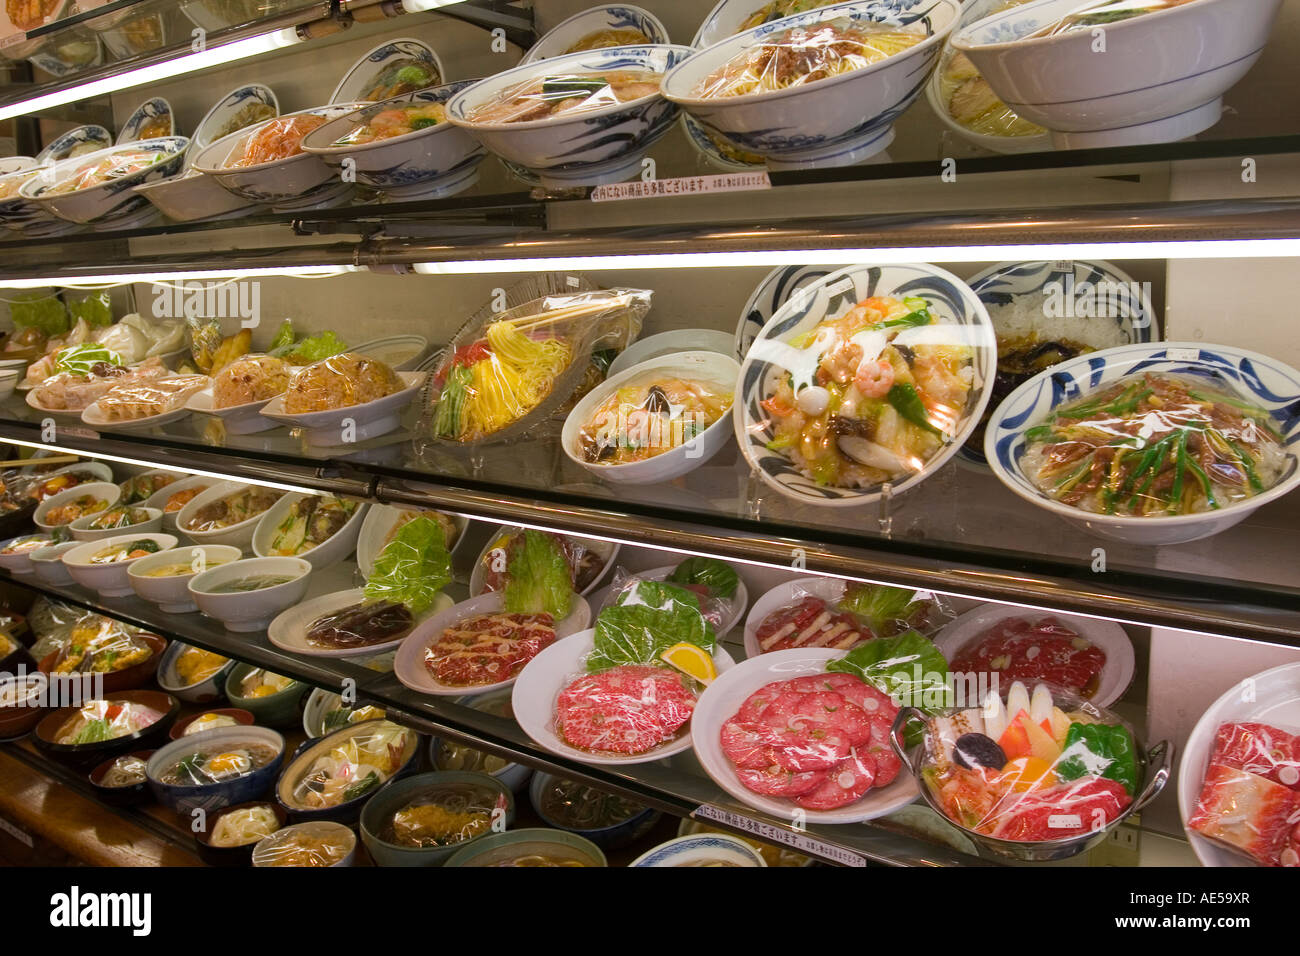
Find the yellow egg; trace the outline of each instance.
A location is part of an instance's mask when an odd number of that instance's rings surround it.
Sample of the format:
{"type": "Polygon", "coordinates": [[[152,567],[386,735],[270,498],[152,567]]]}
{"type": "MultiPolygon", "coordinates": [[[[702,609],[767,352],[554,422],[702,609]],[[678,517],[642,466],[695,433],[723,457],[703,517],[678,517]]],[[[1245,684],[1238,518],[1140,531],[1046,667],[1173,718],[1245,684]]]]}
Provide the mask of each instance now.
{"type": "Polygon", "coordinates": [[[210,775],[215,777],[242,773],[251,768],[251,761],[247,754],[242,752],[229,752],[212,757],[208,762],[205,768],[210,775]]]}
{"type": "Polygon", "coordinates": [[[277,692],[275,688],[267,684],[261,684],[253,689],[247,696],[251,698],[260,698],[270,696],[277,692]]]}

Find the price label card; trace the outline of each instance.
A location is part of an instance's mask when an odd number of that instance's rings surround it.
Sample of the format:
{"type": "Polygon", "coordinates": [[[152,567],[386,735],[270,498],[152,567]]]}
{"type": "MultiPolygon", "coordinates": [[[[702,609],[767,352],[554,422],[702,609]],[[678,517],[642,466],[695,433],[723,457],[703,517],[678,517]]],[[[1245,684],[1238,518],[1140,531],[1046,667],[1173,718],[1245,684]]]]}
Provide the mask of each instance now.
{"type": "Polygon", "coordinates": [[[1051,269],[1053,273],[1064,274],[1069,274],[1074,272],[1074,262],[1071,260],[1056,260],[1051,262],[1051,269]]]}
{"type": "Polygon", "coordinates": [[[807,855],[836,862],[847,866],[862,867],[867,866],[867,859],[854,851],[819,840],[805,833],[795,832],[780,826],[765,823],[747,816],[706,804],[699,807],[691,814],[693,818],[713,821],[753,835],[768,842],[783,844],[807,855]]]}
{"type": "Polygon", "coordinates": [[[1078,814],[1054,814],[1049,816],[1048,821],[1048,829],[1073,830],[1078,830],[1082,828],[1082,820],[1078,814]]]}
{"type": "Polygon", "coordinates": [[[1198,361],[1200,357],[1200,349],[1176,348],[1169,348],[1167,351],[1167,356],[1170,360],[1177,361],[1198,361]]]}
{"type": "Polygon", "coordinates": [[[603,185],[594,188],[591,193],[591,202],[601,202],[725,192],[771,189],[771,180],[766,170],[757,171],[663,179],[640,180],[603,185]]]}

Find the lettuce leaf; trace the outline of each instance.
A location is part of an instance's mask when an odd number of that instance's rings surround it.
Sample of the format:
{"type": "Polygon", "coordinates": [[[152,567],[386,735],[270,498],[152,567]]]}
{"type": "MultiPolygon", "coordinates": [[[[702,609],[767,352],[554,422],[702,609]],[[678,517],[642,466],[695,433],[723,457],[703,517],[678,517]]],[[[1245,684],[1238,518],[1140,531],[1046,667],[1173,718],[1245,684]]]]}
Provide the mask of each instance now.
{"type": "Polygon", "coordinates": [[[913,602],[914,590],[875,584],[849,584],[839,604],[840,608],[857,616],[876,633],[880,633],[890,621],[907,621],[917,609],[915,605],[923,602],[913,602]]]}
{"type": "Polygon", "coordinates": [[[330,329],[317,335],[308,337],[298,342],[288,350],[287,360],[296,365],[307,365],[346,351],[348,345],[330,329]]]}
{"type": "Polygon", "coordinates": [[[72,324],[65,305],[58,295],[35,291],[20,291],[8,295],[10,316],[15,327],[20,329],[31,327],[38,329],[48,337],[61,336],[69,330],[72,324]]]}
{"type": "Polygon", "coordinates": [[[949,705],[948,668],[942,653],[933,642],[914,629],[894,637],[870,640],[849,651],[845,656],[827,664],[827,671],[848,673],[858,677],[900,702],[902,706],[915,706],[924,710],[941,709],[949,705]]]}
{"type": "Polygon", "coordinates": [[[113,322],[113,316],[108,289],[76,294],[71,290],[65,290],[62,294],[72,321],[84,320],[91,327],[110,326],[113,322]]]}
{"type": "Polygon", "coordinates": [[[666,579],[671,582],[684,585],[697,585],[707,588],[709,592],[725,600],[733,597],[738,587],[739,579],[736,571],[729,565],[715,558],[705,557],[691,557],[680,563],[666,579]]]}
{"type": "Polygon", "coordinates": [[[717,640],[711,626],[701,613],[698,596],[674,584],[650,581],[638,581],[620,596],[619,603],[602,611],[595,624],[594,650],[587,660],[587,671],[598,672],[618,665],[654,663],[664,650],[678,643],[691,642],[711,652],[717,640]]]}
{"type": "Polygon", "coordinates": [[[574,598],[570,568],[556,538],[534,530],[525,530],[518,546],[510,554],[507,565],[507,574],[503,597],[505,610],[514,613],[548,613],[558,621],[569,614],[574,598]]]}
{"type": "Polygon", "coordinates": [[[364,597],[373,600],[387,600],[403,604],[415,615],[419,615],[429,608],[452,577],[451,562],[442,526],[436,521],[427,517],[419,517],[407,523],[377,557],[364,589],[364,597]]]}

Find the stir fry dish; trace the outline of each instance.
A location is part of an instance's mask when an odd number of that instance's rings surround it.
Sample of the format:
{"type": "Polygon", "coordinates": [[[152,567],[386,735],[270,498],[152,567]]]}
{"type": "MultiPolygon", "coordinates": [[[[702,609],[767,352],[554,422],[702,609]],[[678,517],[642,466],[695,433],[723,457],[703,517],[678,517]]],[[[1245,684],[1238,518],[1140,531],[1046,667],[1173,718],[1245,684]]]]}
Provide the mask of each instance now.
{"type": "Polygon", "coordinates": [[[129,632],[120,624],[103,618],[91,617],[74,626],[67,644],[61,649],[56,657],[52,673],[57,674],[86,673],[109,673],[119,671],[148,660],[153,654],[153,648],[138,635],[129,632]]]}
{"type": "Polygon", "coordinates": [[[347,146],[360,145],[392,138],[435,126],[446,121],[445,107],[440,103],[421,103],[388,109],[371,116],[367,122],[354,128],[330,145],[337,146],[347,146]]]}
{"type": "Polygon", "coordinates": [[[109,509],[91,520],[87,527],[91,530],[112,530],[125,528],[149,521],[150,517],[148,509],[121,505],[109,509]]]}
{"type": "Polygon", "coordinates": [[[208,532],[233,527],[260,515],[270,508],[283,494],[260,486],[242,489],[200,507],[189,517],[183,530],[191,532],[208,532]]]}
{"type": "Polygon", "coordinates": [[[1289,459],[1268,412],[1204,380],[1158,373],[1147,373],[1122,379],[1056,409],[1046,421],[1026,431],[1023,471],[1045,496],[1072,507],[1097,514],[1149,517],[1205,513],[1254,497],[1272,487],[1286,471],[1289,459]]]}
{"type": "Polygon", "coordinates": [[[585,461],[614,465],[646,460],[691,442],[731,409],[732,393],[709,383],[655,375],[640,383],[630,383],[620,388],[601,403],[582,427],[579,437],[581,452],[585,461]]]}
{"type": "Polygon", "coordinates": [[[532,78],[512,86],[499,94],[491,101],[472,110],[467,117],[471,123],[498,124],[537,121],[571,116],[634,101],[658,93],[663,73],[646,70],[618,70],[599,73],[578,72],[532,78]]]}
{"type": "Polygon", "coordinates": [[[103,511],[108,507],[108,500],[89,494],[80,496],[49,509],[43,519],[45,524],[53,526],[63,526],[69,524],[81,517],[103,511]]]}

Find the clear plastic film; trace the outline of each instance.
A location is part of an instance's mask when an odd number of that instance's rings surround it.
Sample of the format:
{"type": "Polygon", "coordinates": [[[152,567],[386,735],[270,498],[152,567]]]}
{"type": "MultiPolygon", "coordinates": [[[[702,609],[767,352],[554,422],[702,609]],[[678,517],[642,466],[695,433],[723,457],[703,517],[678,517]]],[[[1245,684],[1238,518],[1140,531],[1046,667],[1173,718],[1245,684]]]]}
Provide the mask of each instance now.
{"type": "Polygon", "coordinates": [[[526,664],[556,640],[556,618],[548,612],[503,612],[485,613],[463,618],[449,625],[424,651],[424,665],[434,679],[443,685],[470,688],[499,683],[516,677],[526,664]]]}
{"type": "Polygon", "coordinates": [[[288,387],[290,376],[290,366],[280,358],[258,354],[250,354],[235,360],[219,371],[212,379],[213,407],[222,409],[270,399],[284,392],[288,387]]]}
{"type": "MultiPolygon", "coordinates": [[[[816,324],[800,323],[800,331],[782,338],[761,337],[750,349],[751,360],[768,363],[762,406],[770,450],[786,455],[800,472],[820,485],[847,488],[867,488],[903,479],[923,471],[961,429],[975,387],[977,349],[994,347],[991,334],[984,340],[980,329],[956,324],[944,316],[938,299],[925,296],[871,296],[855,303],[852,280],[847,275],[814,288],[810,316],[822,313],[816,324]]],[[[799,308],[797,298],[784,308],[799,308]]]]}
{"type": "Polygon", "coordinates": [[[114,386],[98,400],[97,405],[103,417],[110,422],[124,422],[168,413],[182,407],[190,396],[208,386],[210,379],[204,375],[181,375],[155,379],[149,382],[129,383],[114,386]]]}
{"type": "Polygon", "coordinates": [[[406,385],[393,369],[381,361],[354,353],[342,353],[324,359],[298,371],[290,380],[283,402],[285,413],[298,414],[337,409],[367,403],[401,391],[406,385]]]}
{"type": "Polygon", "coordinates": [[[232,362],[249,352],[251,347],[252,329],[242,328],[230,335],[223,337],[220,320],[214,318],[187,316],[186,323],[189,332],[191,357],[197,371],[207,375],[215,375],[232,362]]]}
{"type": "Polygon", "coordinates": [[[154,494],[181,478],[180,473],[150,472],[133,476],[120,484],[122,491],[122,496],[120,500],[121,504],[134,504],[144,502],[154,494]]]}
{"type": "Polygon", "coordinates": [[[1030,691],[1023,682],[1013,682],[1003,696],[990,692],[983,705],[948,711],[926,721],[921,777],[941,811],[957,826],[981,835],[1018,842],[1042,842],[1087,836],[1113,823],[1129,807],[1141,787],[1142,762],[1133,732],[1118,716],[1063,691],[1039,683],[1030,691]]]}
{"type": "Polygon", "coordinates": [[[109,673],[119,671],[146,661],[154,651],[140,636],[119,622],[93,614],[87,614],[71,626],[66,642],[60,648],[49,671],[53,674],[90,673],[109,673]]]}
{"type": "Polygon", "coordinates": [[[152,725],[164,716],[159,711],[138,703],[121,700],[106,700],[100,699],[84,702],[56,732],[55,742],[64,745],[78,745],[107,741],[134,734],[152,725]]]}
{"type": "Polygon", "coordinates": [[[88,529],[94,531],[126,529],[133,525],[143,523],[149,520],[148,510],[142,507],[123,505],[117,505],[94,517],[88,524],[88,529]]]}
{"type": "Polygon", "coordinates": [[[495,824],[499,830],[504,824],[509,805],[506,795],[487,779],[429,783],[411,795],[407,803],[397,809],[379,825],[378,836],[382,841],[399,846],[415,848],[450,847],[491,832],[495,824]]]}
{"type": "Polygon", "coordinates": [[[1088,640],[1056,616],[1026,609],[1023,614],[999,620],[969,638],[950,662],[951,672],[993,678],[1006,685],[1017,680],[1032,683],[1040,681],[1068,690],[1084,699],[1091,699],[1099,688],[1102,672],[1107,662],[1105,650],[1088,640]]]}
{"type": "Polygon", "coordinates": [[[129,150],[115,153],[96,161],[92,161],[79,167],[68,176],[43,192],[44,195],[58,195],[102,185],[146,169],[167,157],[168,153],[162,150],[129,150]]]}
{"type": "Polygon", "coordinates": [[[303,496],[293,501],[280,523],[272,530],[268,550],[268,556],[296,556],[323,544],[344,527],[356,512],[357,502],[329,496],[303,496]]]}
{"type": "Polygon", "coordinates": [[[946,599],[932,592],[867,583],[845,582],[835,597],[828,599],[824,593],[796,586],[789,602],[769,613],[757,626],[755,636],[761,652],[805,648],[827,648],[846,651],[868,641],[897,636],[912,629],[928,636],[934,634],[956,616],[946,599]]]}
{"type": "Polygon", "coordinates": [[[120,788],[134,786],[145,783],[147,779],[147,764],[146,760],[138,756],[127,754],[116,759],[99,780],[99,785],[108,788],[120,788]]]}
{"type": "Polygon", "coordinates": [[[100,494],[86,493],[72,498],[47,510],[43,519],[44,523],[58,527],[66,526],[79,518],[105,510],[109,505],[109,501],[100,494]]]}
{"type": "MultiPolygon", "coordinates": [[[[725,622],[736,619],[742,609],[737,607],[738,581],[734,570],[724,562],[702,558],[689,560],[666,575],[665,582],[692,593],[698,603],[698,611],[717,634],[725,622]]],[[[607,607],[638,599],[639,585],[649,579],[620,567],[613,572],[607,607]]]]}
{"type": "Polygon", "coordinates": [[[318,618],[309,624],[304,636],[307,643],[315,647],[330,649],[362,648],[396,641],[408,634],[415,627],[416,619],[409,608],[398,602],[380,599],[360,602],[318,618]]]}
{"type": "Polygon", "coordinates": [[[874,789],[886,787],[897,778],[902,764],[890,747],[890,731],[899,708],[889,696],[857,675],[846,673],[824,673],[771,682],[750,695],[720,729],[721,748],[745,788],[762,797],[791,801],[791,806],[807,811],[831,811],[854,804],[874,789]]]}
{"type": "Polygon", "coordinates": [[[302,153],[302,141],[310,133],[329,121],[328,117],[314,113],[272,119],[259,127],[247,138],[239,155],[229,156],[224,168],[240,168],[254,166],[287,158],[302,153]]]}
{"type": "Polygon", "coordinates": [[[1251,721],[1225,723],[1218,728],[1196,807],[1187,821],[1187,828],[1228,847],[1265,866],[1300,866],[1300,736],[1272,725],[1251,721]]]}
{"type": "MultiPolygon", "coordinates": [[[[365,721],[327,738],[332,745],[317,757],[299,759],[286,771],[288,802],[291,809],[320,810],[336,807],[371,793],[392,777],[414,754],[418,736],[414,731],[387,720],[365,721]]],[[[286,789],[282,781],[281,793],[286,789]]]]}
{"type": "Polygon", "coordinates": [[[33,390],[36,401],[45,408],[75,411],[83,410],[117,386],[149,382],[163,377],[169,374],[159,358],[151,358],[132,368],[101,357],[108,351],[98,346],[82,346],[68,359],[71,363],[68,369],[56,372],[39,383],[33,390]]]}
{"type": "Polygon", "coordinates": [[[327,867],[341,864],[355,851],[356,837],[349,829],[341,824],[323,821],[313,821],[284,827],[259,842],[253,851],[253,865],[260,867],[327,867]]]}
{"type": "Polygon", "coordinates": [[[1194,514],[1217,510],[1258,495],[1277,483],[1290,462],[1269,412],[1206,378],[1152,372],[1120,379],[1055,409],[1047,420],[1027,430],[1021,469],[1041,492],[1053,500],[1090,513],[1143,517],[1194,514]]]}
{"type": "Polygon", "coordinates": [[[594,350],[625,347],[638,333],[651,301],[651,291],[630,289],[613,289],[544,296],[503,312],[481,314],[454,336],[435,375],[428,425],[435,438],[462,443],[517,438],[528,428],[553,413],[582,386],[594,350]]]}
{"type": "Polygon", "coordinates": [[[212,828],[207,841],[212,847],[231,848],[254,844],[280,829],[280,821],[271,805],[263,803],[223,811],[212,820],[212,828]]]}
{"type": "Polygon", "coordinates": [[[78,622],[89,616],[89,612],[40,595],[34,602],[28,614],[28,623],[35,638],[31,649],[34,657],[39,660],[66,644],[73,628],[78,622]]]}
{"type": "Polygon", "coordinates": [[[441,591],[451,580],[451,563],[443,525],[432,518],[422,516],[405,523],[376,559],[364,589],[364,596],[368,602],[383,602],[405,606],[411,614],[418,617],[431,607],[441,591]]]}
{"type": "MultiPolygon", "coordinates": [[[[544,532],[555,541],[561,550],[570,570],[572,589],[580,593],[587,590],[601,576],[612,547],[607,543],[596,540],[544,532]]],[[[484,591],[503,591],[509,588],[513,577],[511,568],[527,539],[524,529],[513,529],[498,536],[485,551],[482,557],[484,591]]],[[[559,591],[558,585],[552,590],[559,591]]]]}
{"type": "Polygon", "coordinates": [[[733,391],[702,380],[688,380],[656,372],[624,384],[594,410],[579,432],[579,447],[585,461],[617,466],[646,460],[689,443],[730,411],[733,391]]]}
{"type": "Polygon", "coordinates": [[[230,781],[247,775],[276,761],[280,755],[280,748],[252,738],[243,740],[228,735],[215,744],[207,743],[203,734],[196,734],[184,752],[160,769],[158,779],[163,783],[174,786],[199,787],[230,781]]]}
{"type": "Polygon", "coordinates": [[[558,71],[554,74],[534,77],[505,89],[492,100],[474,109],[467,117],[470,123],[487,124],[503,124],[543,120],[583,113],[633,101],[658,92],[663,73],[649,70],[624,69],[597,71],[558,71]]]}
{"type": "Polygon", "coordinates": [[[854,20],[845,17],[793,28],[777,33],[742,51],[701,82],[693,94],[701,98],[720,98],[775,92],[846,74],[882,61],[925,40],[928,35],[920,25],[903,26],[854,20]]]}
{"type": "Polygon", "coordinates": [[[263,513],[279,500],[283,493],[259,486],[253,486],[234,491],[216,500],[206,503],[189,516],[183,531],[209,532],[234,526],[263,513]]]}

